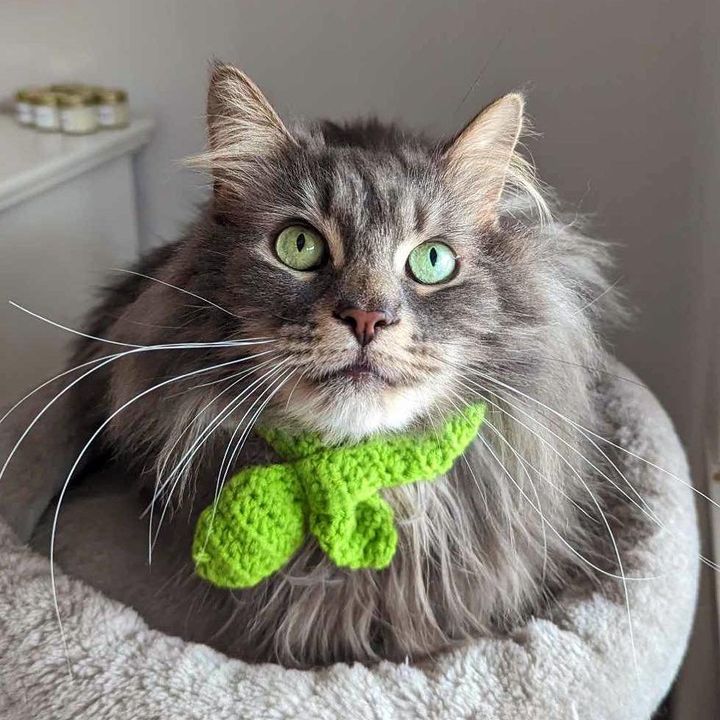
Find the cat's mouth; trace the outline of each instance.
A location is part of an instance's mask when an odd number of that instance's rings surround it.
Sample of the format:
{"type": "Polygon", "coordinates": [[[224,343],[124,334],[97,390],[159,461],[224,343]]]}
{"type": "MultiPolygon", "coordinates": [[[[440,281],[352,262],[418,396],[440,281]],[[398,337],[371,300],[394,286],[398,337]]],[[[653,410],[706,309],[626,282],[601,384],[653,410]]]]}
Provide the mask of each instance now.
{"type": "Polygon", "coordinates": [[[342,380],[350,382],[354,385],[379,384],[390,387],[395,385],[395,382],[384,373],[374,364],[363,358],[357,360],[344,366],[340,369],[325,373],[316,379],[319,385],[334,380],[342,380]]]}

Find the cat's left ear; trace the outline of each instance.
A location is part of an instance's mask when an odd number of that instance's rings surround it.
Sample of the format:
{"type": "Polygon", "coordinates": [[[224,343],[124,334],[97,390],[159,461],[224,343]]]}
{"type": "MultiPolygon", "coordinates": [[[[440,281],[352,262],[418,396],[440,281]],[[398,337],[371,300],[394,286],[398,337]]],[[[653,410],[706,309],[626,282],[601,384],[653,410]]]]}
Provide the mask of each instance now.
{"type": "Polygon", "coordinates": [[[523,129],[524,97],[518,93],[510,93],[496,100],[477,115],[456,137],[445,150],[446,170],[448,179],[466,199],[476,215],[478,221],[484,224],[496,222],[498,214],[498,204],[514,158],[518,141],[523,129]]]}

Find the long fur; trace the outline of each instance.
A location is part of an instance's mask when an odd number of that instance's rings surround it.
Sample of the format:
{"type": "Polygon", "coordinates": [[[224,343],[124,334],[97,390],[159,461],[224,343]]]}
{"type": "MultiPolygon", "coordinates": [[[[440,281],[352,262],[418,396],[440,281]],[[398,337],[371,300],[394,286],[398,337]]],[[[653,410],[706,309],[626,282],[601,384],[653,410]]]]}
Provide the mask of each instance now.
{"type": "MultiPolygon", "coordinates": [[[[145,353],[121,359],[77,398],[79,416],[99,421],[152,384],[185,372],[265,350],[268,354],[248,362],[259,368],[236,391],[270,370],[271,374],[236,412],[231,412],[179,471],[175,470],[236,394],[222,392],[244,365],[219,371],[133,403],[105,435],[105,446],[137,468],[159,505],[171,502],[170,528],[182,529],[215,493],[219,461],[237,449],[236,467],[265,456],[255,437],[224,455],[238,423],[248,432],[265,399],[263,421],[322,432],[329,442],[352,441],[367,435],[434,423],[481,397],[488,405],[488,421],[477,441],[445,479],[390,490],[385,495],[395,510],[400,536],[397,556],[386,571],[350,571],[332,566],[311,541],[284,570],[255,588],[232,594],[213,593],[202,613],[217,612],[223,647],[242,657],[303,667],[339,661],[417,660],[481,634],[503,631],[541,607],[577,573],[618,572],[609,523],[601,515],[613,486],[605,480],[609,462],[577,427],[556,417],[526,395],[601,433],[593,395],[606,363],[598,333],[599,323],[618,314],[613,292],[605,277],[608,260],[605,246],[586,237],[575,222],[563,222],[513,141],[506,154],[462,161],[462,173],[477,172],[475,182],[457,182],[459,138],[443,144],[373,121],[339,125],[329,122],[284,124],[253,84],[232,68],[216,67],[209,102],[210,150],[194,161],[213,174],[214,197],[185,237],[147,257],[127,279],[110,289],[88,323],[89,334],[139,344],[269,338],[267,346],[145,353]],[[300,219],[325,235],[333,257],[327,267],[310,277],[286,270],[273,254],[271,240],[283,226],[300,219]],[[418,287],[404,274],[403,258],[414,243],[439,236],[461,256],[461,272],[445,286],[418,287]],[[393,308],[403,318],[363,351],[333,313],[339,303],[393,308]],[[334,375],[362,352],[383,371],[385,384],[360,390],[334,375]],[[502,172],[498,202],[482,189],[497,181],[502,172]],[[467,211],[483,197],[482,214],[467,211]],[[173,484],[155,492],[174,470],[173,484]]],[[[75,356],[77,363],[104,354],[101,343],[84,340],[75,356]]]]}

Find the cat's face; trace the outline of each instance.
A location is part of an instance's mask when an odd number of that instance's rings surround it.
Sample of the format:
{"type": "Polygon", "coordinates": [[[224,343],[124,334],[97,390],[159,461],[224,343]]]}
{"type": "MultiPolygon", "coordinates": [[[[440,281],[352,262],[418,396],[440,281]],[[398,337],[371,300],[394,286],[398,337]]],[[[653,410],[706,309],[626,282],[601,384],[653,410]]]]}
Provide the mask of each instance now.
{"type": "Polygon", "coordinates": [[[286,129],[247,79],[226,69],[211,89],[210,130],[216,176],[212,235],[227,250],[225,306],[243,318],[245,335],[273,338],[272,350],[287,369],[287,381],[274,399],[273,407],[294,422],[338,439],[403,428],[417,419],[458,405],[458,396],[468,395],[458,380],[468,362],[479,362],[502,334],[508,304],[526,306],[527,287],[515,289],[510,268],[498,270],[497,247],[503,233],[492,214],[503,180],[520,127],[523,106],[514,95],[492,106],[448,148],[439,148],[374,124],[340,127],[327,123],[286,129]],[[467,174],[477,152],[485,166],[481,185],[467,174]]]}

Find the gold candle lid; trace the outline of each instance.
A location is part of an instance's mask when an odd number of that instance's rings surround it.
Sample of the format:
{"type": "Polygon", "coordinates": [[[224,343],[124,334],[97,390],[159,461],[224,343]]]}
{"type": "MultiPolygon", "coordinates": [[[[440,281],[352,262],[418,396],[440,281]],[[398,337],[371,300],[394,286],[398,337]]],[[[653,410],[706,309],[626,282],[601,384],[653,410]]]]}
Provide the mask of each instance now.
{"type": "Polygon", "coordinates": [[[15,94],[15,100],[18,102],[31,102],[32,98],[42,89],[34,88],[22,88],[17,90],[15,94]]]}
{"type": "Polygon", "coordinates": [[[59,102],[59,94],[47,89],[37,91],[37,92],[32,95],[30,102],[35,105],[51,106],[52,107],[58,106],[59,102]]]}
{"type": "Polygon", "coordinates": [[[102,88],[95,93],[99,103],[108,105],[115,104],[119,104],[127,102],[128,92],[122,89],[102,88]]]}
{"type": "Polygon", "coordinates": [[[58,103],[61,107],[79,107],[95,105],[97,104],[97,100],[95,94],[87,90],[83,92],[65,93],[57,93],[58,103]]]}

